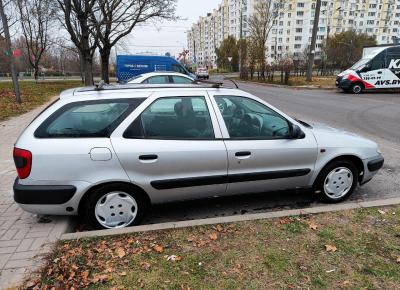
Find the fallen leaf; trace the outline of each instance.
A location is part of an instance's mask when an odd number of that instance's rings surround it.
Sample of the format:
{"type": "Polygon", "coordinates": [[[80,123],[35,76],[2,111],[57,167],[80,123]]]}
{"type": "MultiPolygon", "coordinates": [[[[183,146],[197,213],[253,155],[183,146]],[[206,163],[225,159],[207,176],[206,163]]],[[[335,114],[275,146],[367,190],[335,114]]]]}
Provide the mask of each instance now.
{"type": "Polygon", "coordinates": [[[400,263],[400,255],[398,258],[397,256],[396,262],[399,263],[400,263]]]}
{"type": "Polygon", "coordinates": [[[182,258],[180,256],[174,255],[169,256],[167,257],[167,261],[176,262],[181,260],[182,258]]]}
{"type": "Polygon", "coordinates": [[[153,248],[153,250],[159,253],[162,253],[164,249],[163,247],[159,245],[155,245],[153,248]]]}
{"type": "Polygon", "coordinates": [[[126,254],[124,249],[120,247],[116,249],[116,251],[119,258],[123,258],[126,254]]]}
{"type": "Polygon", "coordinates": [[[293,219],[291,218],[282,218],[284,219],[280,219],[279,223],[282,225],[284,225],[289,224],[293,222],[293,219]]]}
{"type": "Polygon", "coordinates": [[[386,213],[386,212],[382,210],[378,210],[379,213],[383,215],[387,214],[386,213]]]}
{"type": "Polygon", "coordinates": [[[331,269],[333,270],[327,270],[326,273],[331,273],[336,271],[336,269],[331,269]]]}
{"type": "Polygon", "coordinates": [[[337,248],[335,246],[327,244],[326,246],[325,244],[325,248],[327,252],[336,252],[337,250],[337,248]]]}
{"type": "Polygon", "coordinates": [[[195,241],[195,237],[193,236],[189,236],[187,239],[188,242],[192,242],[195,241]]]}
{"type": "Polygon", "coordinates": [[[28,288],[34,287],[34,286],[38,283],[34,281],[30,281],[26,283],[28,284],[24,285],[28,288]]]}
{"type": "Polygon", "coordinates": [[[121,276],[126,276],[128,274],[124,271],[118,274],[121,276]]]}
{"type": "Polygon", "coordinates": [[[318,225],[316,223],[312,222],[309,223],[309,228],[312,230],[317,230],[318,229],[318,225]]]}
{"type": "Polygon", "coordinates": [[[87,280],[87,279],[89,275],[89,271],[87,270],[83,272],[82,271],[81,275],[83,279],[83,280],[87,280]]]}
{"type": "Polygon", "coordinates": [[[217,240],[218,239],[218,235],[215,233],[211,233],[209,236],[210,240],[217,240]]]}
{"type": "Polygon", "coordinates": [[[346,286],[350,284],[350,283],[351,282],[346,280],[342,282],[341,285],[345,287],[346,286]]]}
{"type": "Polygon", "coordinates": [[[145,268],[143,269],[148,270],[151,266],[151,264],[147,262],[141,262],[140,264],[142,268],[145,268]]]}

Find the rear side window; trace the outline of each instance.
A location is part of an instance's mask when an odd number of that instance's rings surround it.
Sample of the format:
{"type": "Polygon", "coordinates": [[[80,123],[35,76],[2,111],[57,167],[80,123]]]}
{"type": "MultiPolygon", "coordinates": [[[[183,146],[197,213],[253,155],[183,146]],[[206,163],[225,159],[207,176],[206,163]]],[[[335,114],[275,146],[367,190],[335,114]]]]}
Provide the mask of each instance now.
{"type": "Polygon", "coordinates": [[[109,137],[119,124],[136,108],[145,100],[143,99],[128,99],[124,100],[94,101],[71,103],[61,108],[51,115],[35,132],[35,137],[40,138],[92,138],[109,137]]]}
{"type": "Polygon", "coordinates": [[[128,139],[137,139],[182,140],[207,140],[214,139],[214,132],[211,119],[206,102],[204,97],[171,97],[169,98],[160,98],[153,103],[137,118],[125,132],[123,136],[128,139]]]}

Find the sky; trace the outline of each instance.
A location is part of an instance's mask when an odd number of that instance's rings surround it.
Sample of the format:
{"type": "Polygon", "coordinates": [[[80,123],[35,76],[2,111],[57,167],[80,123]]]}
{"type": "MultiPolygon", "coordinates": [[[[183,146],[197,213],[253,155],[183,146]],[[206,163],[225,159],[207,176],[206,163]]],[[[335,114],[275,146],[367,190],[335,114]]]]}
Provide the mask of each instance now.
{"type": "Polygon", "coordinates": [[[178,0],[177,5],[177,15],[184,19],[174,22],[161,22],[154,24],[147,24],[141,27],[136,27],[134,31],[129,36],[124,39],[119,47],[117,47],[117,54],[137,54],[145,52],[150,52],[156,54],[164,54],[169,51],[173,55],[179,54],[187,44],[186,31],[190,29],[193,23],[197,21],[200,16],[204,16],[218,6],[221,0],[178,0]]]}

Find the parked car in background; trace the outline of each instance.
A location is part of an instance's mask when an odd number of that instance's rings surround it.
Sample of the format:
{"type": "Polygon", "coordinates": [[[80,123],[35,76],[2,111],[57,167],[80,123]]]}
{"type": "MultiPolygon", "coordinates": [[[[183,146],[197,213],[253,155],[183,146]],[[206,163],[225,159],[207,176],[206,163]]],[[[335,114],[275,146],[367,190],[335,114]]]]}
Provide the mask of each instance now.
{"type": "Polygon", "coordinates": [[[184,74],[171,72],[155,72],[153,73],[148,73],[136,76],[126,82],[129,84],[190,84],[194,82],[194,79],[184,74]]]}
{"type": "Polygon", "coordinates": [[[382,89],[400,89],[400,45],[384,45],[386,46],[365,47],[363,54],[363,58],[349,69],[339,74],[336,81],[336,86],[342,89],[346,92],[350,92],[356,94],[369,90],[382,89]]]}
{"type": "Polygon", "coordinates": [[[193,79],[196,77],[188,71],[182,64],[175,59],[171,57],[165,56],[152,56],[130,55],[117,55],[116,73],[117,79],[119,83],[124,83],[129,80],[136,76],[147,73],[154,72],[172,71],[187,75],[193,79]]]}
{"type": "Polygon", "coordinates": [[[209,73],[207,68],[198,68],[196,71],[196,77],[199,79],[209,79],[209,73]]]}
{"type": "Polygon", "coordinates": [[[24,131],[15,143],[14,158],[18,176],[14,184],[14,199],[24,210],[38,214],[59,215],[80,215],[95,228],[119,228],[138,224],[151,204],[210,197],[291,189],[309,188],[320,195],[323,200],[334,203],[345,200],[353,193],[358,184],[368,183],[383,165],[384,161],[376,143],[354,134],[319,125],[310,125],[289,116],[262,100],[244,91],[213,86],[183,84],[179,85],[126,85],[82,88],[69,90],[62,93],[60,99],[39,115],[24,131]]]}

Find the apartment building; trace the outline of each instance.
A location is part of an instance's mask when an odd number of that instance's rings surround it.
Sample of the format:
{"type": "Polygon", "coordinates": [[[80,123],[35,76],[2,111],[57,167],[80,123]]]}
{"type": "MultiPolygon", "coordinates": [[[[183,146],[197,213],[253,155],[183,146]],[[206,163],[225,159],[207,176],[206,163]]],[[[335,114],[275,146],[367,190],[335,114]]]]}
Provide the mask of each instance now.
{"type": "MultiPolygon", "coordinates": [[[[317,37],[316,57],[318,58],[322,44],[327,37],[348,30],[353,30],[375,36],[379,44],[393,43],[393,37],[400,37],[400,0],[323,0],[317,37]]],[[[222,41],[230,35],[237,39],[249,37],[248,20],[254,12],[254,8],[257,2],[266,0],[222,0],[219,6],[206,16],[199,19],[187,33],[188,48],[190,52],[189,60],[201,66],[216,67],[216,59],[215,48],[219,47],[222,41]]],[[[268,61],[272,62],[287,55],[291,55],[295,58],[304,58],[311,42],[311,38],[315,13],[316,0],[285,0],[277,18],[268,37],[266,54],[268,61]]],[[[277,2],[282,0],[272,0],[277,2]]]]}

